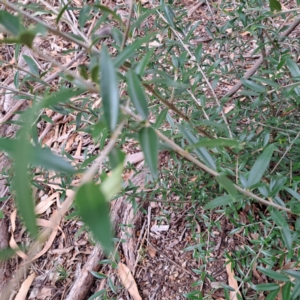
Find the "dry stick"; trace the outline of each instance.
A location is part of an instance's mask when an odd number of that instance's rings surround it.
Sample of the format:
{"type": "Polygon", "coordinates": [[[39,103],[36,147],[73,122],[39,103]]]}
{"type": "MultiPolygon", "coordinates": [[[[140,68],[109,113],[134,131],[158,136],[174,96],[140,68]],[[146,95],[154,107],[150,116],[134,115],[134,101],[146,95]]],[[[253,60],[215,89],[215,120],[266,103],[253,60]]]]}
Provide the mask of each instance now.
{"type": "MultiPolygon", "coordinates": [[[[78,188],[86,183],[90,182],[93,178],[102,162],[106,158],[109,153],[115,146],[116,141],[124,125],[123,121],[117,128],[113,134],[107,145],[104,149],[91,167],[83,174],[82,179],[78,188]]],[[[28,254],[28,258],[20,268],[14,273],[19,275],[21,271],[23,275],[26,274],[28,270],[31,260],[32,259],[42,243],[47,239],[51,232],[52,232],[53,228],[47,228],[42,230],[37,241],[31,246],[28,254]]],[[[58,210],[57,214],[51,216],[49,222],[53,224],[58,225],[65,214],[66,214],[73,203],[75,195],[75,192],[68,197],[66,199],[58,210]]],[[[1,300],[8,300],[10,296],[10,292],[15,284],[18,276],[14,276],[6,287],[3,293],[1,300]]]]}
{"type": "MultiPolygon", "coordinates": [[[[183,157],[187,159],[192,162],[203,170],[215,177],[219,176],[221,175],[217,172],[211,169],[194,157],[188,152],[187,151],[183,149],[174,142],[168,138],[162,133],[158,130],[156,130],[156,133],[160,139],[167,143],[173,150],[183,157]]],[[[290,209],[281,206],[275,203],[266,200],[262,198],[247,190],[245,190],[241,187],[235,184],[233,184],[236,189],[237,190],[244,195],[253,199],[267,206],[271,206],[277,209],[282,210],[296,215],[298,214],[293,213],[290,209]]],[[[141,121],[140,117],[133,113],[132,111],[125,107],[121,105],[121,110],[122,108],[123,112],[129,115],[138,121],[141,121]]]]}
{"type": "MultiPolygon", "coordinates": [[[[246,72],[242,78],[247,79],[255,73],[263,62],[263,58],[261,55],[260,57],[252,67],[246,72]]],[[[291,24],[287,30],[286,30],[280,35],[279,40],[283,40],[286,37],[297,27],[300,22],[300,17],[293,22],[291,24]]],[[[230,97],[234,95],[242,86],[242,83],[240,79],[226,94],[224,97],[230,97]]],[[[272,48],[268,48],[266,52],[266,56],[270,55],[272,48]]]]}

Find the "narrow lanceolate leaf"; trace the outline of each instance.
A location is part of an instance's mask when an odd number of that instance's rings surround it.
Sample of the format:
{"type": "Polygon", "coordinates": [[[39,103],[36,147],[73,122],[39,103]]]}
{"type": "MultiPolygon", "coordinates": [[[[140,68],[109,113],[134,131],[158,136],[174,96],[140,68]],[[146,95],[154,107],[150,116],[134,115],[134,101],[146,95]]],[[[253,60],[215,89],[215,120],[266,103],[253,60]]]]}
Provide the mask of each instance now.
{"type": "MultiPolygon", "coordinates": [[[[63,172],[71,174],[75,173],[75,170],[72,165],[61,157],[53,153],[48,149],[44,149],[38,146],[33,146],[30,144],[27,145],[29,151],[28,152],[28,156],[27,158],[29,163],[35,166],[39,166],[44,168],[48,170],[53,170],[59,172],[63,172]]],[[[10,157],[14,159],[16,157],[20,143],[17,139],[0,138],[0,150],[5,151],[10,157]]]]}
{"type": "Polygon", "coordinates": [[[119,97],[118,84],[116,72],[112,61],[107,50],[106,46],[102,46],[101,56],[100,60],[101,68],[101,77],[100,81],[101,93],[103,103],[104,113],[106,120],[109,126],[110,130],[114,130],[117,124],[119,112],[119,97]]]}
{"type": "Polygon", "coordinates": [[[217,207],[226,205],[234,202],[231,196],[229,195],[225,195],[216,198],[208,203],[204,206],[204,209],[213,209],[217,207]]]}
{"type": "Polygon", "coordinates": [[[291,231],[286,220],[282,215],[282,213],[275,209],[272,209],[271,213],[271,217],[275,222],[277,226],[281,229],[282,237],[288,250],[291,251],[292,249],[292,238],[291,231]]]}
{"type": "Polygon", "coordinates": [[[148,107],[145,94],[142,87],[141,83],[137,75],[134,71],[130,70],[129,70],[127,74],[128,92],[131,100],[137,111],[142,117],[145,120],[149,119],[148,118],[148,107]]]}
{"type": "Polygon", "coordinates": [[[291,73],[293,77],[300,77],[300,70],[297,64],[294,60],[289,57],[286,60],[286,65],[288,66],[289,70],[291,73]]]}
{"type": "Polygon", "coordinates": [[[112,228],[110,219],[109,214],[109,209],[107,200],[101,191],[98,185],[92,182],[87,183],[80,187],[76,194],[75,198],[75,202],[77,206],[79,215],[80,215],[83,221],[89,228],[93,234],[95,238],[102,246],[106,254],[108,254],[113,250],[112,235],[112,228]]]}
{"type": "Polygon", "coordinates": [[[23,25],[21,23],[20,18],[13,15],[4,10],[1,10],[0,13],[0,24],[10,33],[15,36],[18,36],[20,32],[20,31],[24,29],[23,25]]]}
{"type": "MultiPolygon", "coordinates": [[[[196,154],[206,165],[214,170],[216,170],[217,169],[215,163],[213,159],[209,153],[206,149],[202,147],[199,147],[194,150],[196,154]]],[[[181,132],[186,140],[187,140],[189,144],[195,145],[195,144],[199,143],[199,139],[198,139],[187,129],[181,125],[178,125],[178,127],[181,132]]]]}
{"type": "Polygon", "coordinates": [[[234,186],[233,182],[230,180],[225,176],[221,175],[222,176],[217,176],[216,179],[220,185],[222,185],[226,190],[229,194],[230,195],[234,198],[237,196],[237,191],[235,187],[234,186]]]}
{"type": "Polygon", "coordinates": [[[144,153],[145,159],[151,172],[153,177],[156,179],[158,178],[158,139],[154,129],[150,127],[145,127],[140,130],[139,135],[139,139],[144,153]]]}
{"type": "Polygon", "coordinates": [[[266,91],[266,87],[265,87],[254,82],[253,81],[242,78],[241,79],[241,83],[242,81],[243,85],[252,90],[257,92],[262,93],[266,91]]]}
{"type": "Polygon", "coordinates": [[[261,267],[258,266],[257,269],[261,272],[268,276],[270,278],[280,281],[285,282],[289,281],[289,277],[285,275],[278,272],[274,271],[273,270],[261,267]]]}
{"type": "Polygon", "coordinates": [[[23,55],[23,57],[29,67],[32,74],[38,77],[39,77],[39,68],[35,62],[32,58],[26,55],[23,55]]]}
{"type": "Polygon", "coordinates": [[[265,171],[268,167],[274,150],[274,144],[267,146],[263,152],[257,159],[255,163],[251,169],[248,180],[248,188],[260,182],[261,179],[265,171]]]}

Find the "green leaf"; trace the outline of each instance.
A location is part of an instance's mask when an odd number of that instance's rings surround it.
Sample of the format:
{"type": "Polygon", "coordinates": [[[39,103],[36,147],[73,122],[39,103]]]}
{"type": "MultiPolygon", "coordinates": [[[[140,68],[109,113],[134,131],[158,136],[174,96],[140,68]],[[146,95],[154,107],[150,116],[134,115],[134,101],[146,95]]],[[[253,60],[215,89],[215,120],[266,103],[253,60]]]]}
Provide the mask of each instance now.
{"type": "Polygon", "coordinates": [[[69,0],[59,12],[56,19],[56,24],[58,24],[64,12],[66,11],[72,0],[69,0]]]}
{"type": "Polygon", "coordinates": [[[149,41],[152,37],[156,35],[156,33],[150,33],[144,37],[137,40],[130,45],[126,46],[122,52],[118,54],[118,55],[114,60],[113,62],[115,67],[118,68],[129,58],[133,56],[134,56],[135,52],[136,49],[140,49],[141,45],[149,41]]]}
{"type": "Polygon", "coordinates": [[[274,10],[281,11],[282,7],[281,9],[281,5],[279,1],[277,0],[269,0],[269,3],[271,11],[276,11],[274,10]]]}
{"type": "Polygon", "coordinates": [[[287,270],[285,271],[284,272],[284,273],[298,280],[299,282],[300,280],[300,273],[299,271],[291,270],[287,270]]]}
{"type": "Polygon", "coordinates": [[[52,93],[49,95],[45,96],[41,103],[40,102],[40,107],[37,108],[49,107],[53,106],[59,103],[65,103],[71,98],[77,96],[81,94],[85,91],[84,89],[70,88],[66,89],[60,89],[58,92],[52,93]]]}
{"type": "Polygon", "coordinates": [[[30,48],[32,48],[33,42],[36,35],[36,31],[35,33],[33,30],[25,30],[21,32],[19,36],[19,41],[20,43],[25,45],[29,47],[30,48]]]}
{"type": "Polygon", "coordinates": [[[163,110],[162,110],[160,114],[158,116],[154,125],[154,126],[157,130],[163,123],[166,119],[167,114],[168,112],[168,108],[163,110]]]}
{"type": "Polygon", "coordinates": [[[219,138],[215,139],[200,139],[202,140],[194,144],[190,145],[190,147],[210,147],[227,146],[238,146],[240,145],[238,141],[230,139],[219,138]]]}
{"type": "Polygon", "coordinates": [[[140,76],[143,76],[148,63],[150,58],[154,51],[154,49],[153,49],[149,51],[148,50],[146,54],[137,65],[135,68],[135,73],[140,76]]]}
{"type": "Polygon", "coordinates": [[[169,5],[164,5],[164,14],[166,18],[166,19],[171,27],[175,28],[175,25],[173,21],[174,16],[174,12],[173,11],[169,5]]]}
{"type": "Polygon", "coordinates": [[[270,292],[266,298],[264,299],[267,300],[272,300],[276,299],[277,296],[280,290],[280,288],[279,288],[277,289],[276,289],[270,292]]]}
{"type": "Polygon", "coordinates": [[[237,194],[237,191],[235,187],[234,186],[233,182],[226,177],[227,176],[219,175],[221,176],[217,176],[216,179],[220,185],[224,186],[224,187],[229,194],[234,198],[236,198],[237,194]]]}
{"type": "Polygon", "coordinates": [[[256,291],[273,291],[278,289],[281,287],[278,284],[274,283],[268,283],[266,284],[252,285],[252,288],[256,291]]]}
{"type": "Polygon", "coordinates": [[[154,179],[158,179],[158,138],[154,129],[150,127],[143,127],[139,132],[139,139],[144,153],[145,159],[154,179]]]}
{"type": "Polygon", "coordinates": [[[226,205],[234,202],[231,196],[229,195],[225,195],[216,198],[205,205],[204,207],[205,211],[207,209],[213,209],[217,207],[226,205]]]}
{"type": "Polygon", "coordinates": [[[101,185],[100,188],[103,193],[103,194],[107,200],[108,201],[109,201],[119,192],[121,188],[122,178],[122,174],[124,165],[124,161],[123,161],[115,168],[113,170],[110,176],[107,177],[101,185]]]}
{"type": "Polygon", "coordinates": [[[15,251],[11,248],[3,248],[5,249],[0,249],[0,262],[3,261],[4,261],[12,257],[15,253],[15,251]]]}
{"type": "Polygon", "coordinates": [[[293,77],[300,77],[300,70],[296,62],[289,57],[285,60],[285,61],[293,77]]]}
{"type": "Polygon", "coordinates": [[[292,300],[296,299],[300,299],[298,297],[300,294],[300,281],[296,281],[294,286],[292,296],[291,294],[291,298],[292,300]]]}
{"type": "Polygon", "coordinates": [[[280,85],[276,82],[270,79],[269,79],[262,77],[257,76],[253,76],[250,78],[256,81],[264,83],[270,86],[271,86],[276,89],[280,88],[280,85]]]}
{"type": "Polygon", "coordinates": [[[29,67],[32,74],[38,77],[39,77],[39,68],[36,64],[34,60],[30,57],[26,55],[23,55],[23,57],[29,67]]]}
{"type": "MultiPolygon", "coordinates": [[[[36,166],[40,166],[48,170],[53,170],[59,172],[64,172],[69,174],[73,174],[76,172],[72,165],[61,157],[51,152],[51,150],[42,148],[38,146],[33,146],[29,144],[28,147],[28,151],[29,151],[27,159],[29,164],[30,163],[36,166]]],[[[17,154],[16,153],[18,149],[19,144],[19,140],[4,138],[0,138],[0,149],[8,153],[10,157],[15,158],[17,154]]]]}
{"type": "Polygon", "coordinates": [[[291,232],[286,220],[278,210],[274,209],[272,209],[271,214],[272,219],[274,220],[276,224],[281,230],[282,236],[286,246],[290,252],[291,250],[292,252],[292,239],[291,232]]]}
{"type": "Polygon", "coordinates": [[[0,13],[0,23],[6,30],[12,34],[12,35],[17,36],[19,35],[20,31],[24,29],[23,25],[21,23],[20,18],[13,15],[4,10],[1,10],[0,13]]]}
{"type": "Polygon", "coordinates": [[[130,70],[128,70],[127,74],[128,92],[131,100],[137,111],[142,117],[145,120],[149,119],[148,118],[148,107],[146,97],[139,79],[137,75],[134,71],[130,70]]]}
{"type": "Polygon", "coordinates": [[[268,167],[274,150],[274,144],[267,146],[263,152],[257,159],[255,163],[251,169],[248,180],[248,184],[247,188],[249,188],[260,182],[261,179],[265,171],[268,167]]]}
{"type": "Polygon", "coordinates": [[[289,282],[285,283],[283,287],[282,288],[282,299],[286,300],[290,300],[291,294],[291,286],[292,284],[290,280],[289,282]]]}
{"type": "MultiPolygon", "coordinates": [[[[198,157],[208,166],[214,170],[216,170],[216,166],[214,161],[207,150],[205,148],[199,147],[194,150],[198,157]]],[[[195,144],[199,142],[199,140],[187,129],[182,126],[183,125],[178,124],[178,127],[180,131],[183,135],[186,140],[187,140],[189,144],[195,144]]]]}
{"type": "Polygon", "coordinates": [[[108,52],[107,48],[104,44],[102,47],[100,62],[101,66],[101,75],[100,84],[101,90],[100,92],[102,97],[104,112],[105,117],[111,131],[113,131],[117,125],[119,112],[119,99],[118,82],[116,73],[115,68],[111,59],[108,52]]]}
{"type": "Polygon", "coordinates": [[[75,197],[75,202],[77,206],[79,215],[80,215],[83,221],[89,228],[93,234],[96,240],[103,246],[104,252],[108,255],[113,250],[112,237],[112,228],[110,219],[109,214],[109,208],[107,200],[101,191],[98,185],[92,182],[90,182],[81,186],[78,190],[75,197]]]}
{"type": "Polygon", "coordinates": [[[241,77],[241,82],[242,82],[244,86],[250,89],[260,93],[266,92],[266,87],[265,87],[254,82],[253,81],[242,78],[241,77]]]}
{"type": "Polygon", "coordinates": [[[90,272],[95,278],[100,279],[106,279],[107,277],[105,274],[93,271],[90,271],[90,272]]]}
{"type": "Polygon", "coordinates": [[[83,28],[87,20],[90,15],[89,12],[90,14],[91,6],[89,5],[84,5],[80,11],[78,21],[79,21],[80,29],[84,29],[83,28]]]}
{"type": "Polygon", "coordinates": [[[121,164],[124,164],[125,157],[125,153],[121,151],[121,150],[117,148],[114,148],[110,151],[109,156],[110,164],[112,168],[113,169],[117,167],[121,164]]]}
{"type": "Polygon", "coordinates": [[[295,198],[299,201],[300,201],[300,194],[290,188],[286,188],[288,187],[284,188],[288,193],[289,193],[295,198]]]}
{"type": "Polygon", "coordinates": [[[114,11],[105,6],[96,4],[94,4],[93,7],[97,8],[106,13],[111,14],[114,18],[116,20],[122,25],[123,25],[123,22],[119,14],[118,14],[114,11]]]}
{"type": "Polygon", "coordinates": [[[261,267],[258,266],[257,269],[266,275],[270,278],[272,278],[272,279],[280,281],[285,282],[289,281],[289,277],[288,277],[285,275],[278,272],[274,271],[273,270],[261,267]]]}

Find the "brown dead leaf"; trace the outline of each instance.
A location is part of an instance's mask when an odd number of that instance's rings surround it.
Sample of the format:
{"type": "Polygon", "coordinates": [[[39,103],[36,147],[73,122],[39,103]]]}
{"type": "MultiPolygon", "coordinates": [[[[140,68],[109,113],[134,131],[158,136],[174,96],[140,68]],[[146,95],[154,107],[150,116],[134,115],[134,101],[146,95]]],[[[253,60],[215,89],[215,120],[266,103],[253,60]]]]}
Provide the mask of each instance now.
{"type": "Polygon", "coordinates": [[[26,297],[29,289],[36,275],[37,274],[33,273],[32,274],[28,276],[24,282],[23,282],[19,291],[15,298],[15,300],[24,300],[28,298],[26,297]]]}
{"type": "Polygon", "coordinates": [[[155,257],[157,252],[156,249],[151,246],[149,246],[145,249],[147,249],[147,253],[151,256],[150,257],[154,258],[155,257]]]}
{"type": "Polygon", "coordinates": [[[129,269],[126,265],[122,263],[118,263],[118,272],[120,279],[124,286],[127,290],[131,296],[134,300],[142,300],[141,296],[139,294],[137,286],[133,276],[132,275],[129,269]]]}
{"type": "MultiPolygon", "coordinates": [[[[237,295],[237,293],[241,294],[240,293],[238,290],[238,285],[237,281],[234,277],[234,271],[232,270],[232,266],[231,262],[227,259],[226,260],[226,269],[228,276],[228,285],[234,289],[236,291],[234,292],[230,291],[230,300],[238,300],[237,295]]],[[[230,256],[230,253],[229,254],[230,256]]]]}

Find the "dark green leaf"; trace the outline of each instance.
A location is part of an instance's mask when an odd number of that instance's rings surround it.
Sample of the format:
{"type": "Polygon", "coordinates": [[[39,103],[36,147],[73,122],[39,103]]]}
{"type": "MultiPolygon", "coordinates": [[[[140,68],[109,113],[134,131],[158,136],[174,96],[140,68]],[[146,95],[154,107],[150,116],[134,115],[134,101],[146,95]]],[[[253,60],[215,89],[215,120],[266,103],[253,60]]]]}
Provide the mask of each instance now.
{"type": "Polygon", "coordinates": [[[292,249],[292,239],[291,232],[286,220],[278,210],[274,209],[272,209],[271,214],[272,219],[273,219],[278,227],[280,227],[282,234],[282,236],[286,246],[290,252],[292,249]]]}
{"type": "Polygon", "coordinates": [[[255,184],[259,183],[265,171],[268,167],[274,150],[274,144],[267,146],[263,152],[257,159],[255,163],[251,169],[248,180],[248,188],[255,185],[255,184]]]}
{"type": "Polygon", "coordinates": [[[287,270],[283,272],[290,276],[298,280],[299,282],[300,280],[300,273],[299,271],[291,270],[287,270]]]}
{"type": "Polygon", "coordinates": [[[100,63],[101,65],[101,74],[100,85],[101,89],[100,93],[101,93],[105,117],[111,131],[113,131],[117,125],[119,112],[119,99],[118,82],[116,73],[115,68],[111,59],[108,52],[107,47],[103,45],[102,47],[100,63]]]}
{"type": "MultiPolygon", "coordinates": [[[[66,161],[62,158],[53,153],[48,149],[44,149],[38,146],[33,146],[29,144],[28,147],[28,156],[26,159],[27,161],[35,166],[40,166],[48,170],[52,170],[60,172],[65,172],[71,174],[75,173],[75,170],[71,164],[66,161]]],[[[0,138],[0,149],[5,152],[9,154],[13,158],[15,158],[17,154],[19,143],[19,141],[14,139],[8,139],[0,138]]]]}
{"type": "Polygon", "coordinates": [[[296,281],[293,289],[293,294],[292,292],[291,298],[292,300],[296,299],[300,299],[298,297],[300,294],[300,281],[296,281]]]}
{"type": "Polygon", "coordinates": [[[81,30],[83,28],[85,23],[90,15],[89,13],[91,9],[91,6],[89,5],[84,5],[80,11],[79,15],[79,19],[78,19],[81,30]]]}
{"type": "Polygon", "coordinates": [[[81,94],[85,91],[84,89],[70,88],[68,89],[62,89],[57,92],[52,93],[44,98],[40,105],[42,107],[40,108],[53,106],[59,103],[65,103],[71,98],[77,96],[81,94]]]}
{"type": "Polygon", "coordinates": [[[36,32],[35,32],[31,30],[25,30],[21,32],[19,36],[19,41],[20,43],[25,45],[29,47],[30,48],[32,48],[33,42],[36,35],[36,32]]]}
{"type": "Polygon", "coordinates": [[[218,197],[211,201],[207,203],[204,207],[205,211],[207,209],[213,209],[217,207],[226,205],[234,202],[231,196],[229,195],[226,195],[218,197]]]}
{"type": "Polygon", "coordinates": [[[272,279],[280,281],[285,282],[289,281],[289,278],[285,275],[275,271],[261,267],[258,266],[257,269],[266,275],[270,278],[272,278],[272,279]]]}
{"type": "Polygon", "coordinates": [[[253,81],[242,78],[241,79],[241,83],[242,81],[243,85],[250,89],[255,91],[259,93],[262,93],[266,91],[266,87],[265,87],[254,82],[253,81]]]}
{"type": "Polygon", "coordinates": [[[161,126],[166,119],[167,114],[168,110],[169,109],[166,109],[162,110],[160,114],[158,116],[155,123],[154,127],[157,129],[161,126]]]}
{"type": "Polygon", "coordinates": [[[112,237],[112,228],[109,215],[109,209],[107,200],[101,191],[99,186],[92,182],[84,184],[80,187],[76,194],[75,198],[75,202],[77,206],[79,214],[82,218],[83,222],[89,227],[95,238],[102,246],[104,250],[107,255],[113,250],[112,237]]]}
{"type": "Polygon", "coordinates": [[[26,55],[23,55],[23,57],[29,67],[32,74],[38,77],[39,77],[39,68],[36,64],[34,60],[30,57],[26,55]]]}
{"type": "Polygon", "coordinates": [[[150,127],[144,127],[140,130],[139,135],[139,139],[144,153],[145,159],[151,172],[153,177],[156,179],[158,178],[158,138],[154,129],[150,127]]]}
{"type": "Polygon", "coordinates": [[[106,275],[98,272],[92,271],[89,272],[96,278],[99,279],[105,279],[108,277],[106,275]]]}
{"type": "Polygon", "coordinates": [[[115,58],[113,62],[115,67],[118,68],[129,58],[135,55],[135,50],[140,49],[141,45],[148,42],[156,33],[151,33],[142,38],[138,39],[130,45],[126,46],[122,52],[115,58]]]}
{"type": "Polygon", "coordinates": [[[114,11],[105,6],[96,4],[92,5],[96,8],[97,8],[106,13],[111,14],[114,18],[116,20],[122,25],[123,25],[123,22],[119,14],[118,14],[114,11]]]}
{"type": "Polygon", "coordinates": [[[290,188],[287,188],[286,186],[285,190],[289,193],[295,198],[299,201],[300,201],[300,194],[290,188]]]}
{"type": "Polygon", "coordinates": [[[6,248],[4,249],[0,249],[0,262],[3,261],[4,261],[12,257],[15,253],[15,251],[11,248],[6,248]]]}
{"type": "Polygon", "coordinates": [[[135,73],[140,76],[143,76],[148,63],[150,58],[154,51],[154,49],[151,50],[146,52],[148,53],[145,54],[145,55],[137,65],[135,68],[135,73]]]}
{"type": "Polygon", "coordinates": [[[17,36],[19,35],[20,31],[24,29],[23,25],[21,23],[20,18],[13,15],[4,10],[1,10],[0,13],[0,23],[6,30],[12,34],[12,35],[17,36]]]}
{"type": "Polygon", "coordinates": [[[238,146],[240,145],[238,141],[234,140],[221,138],[216,138],[218,139],[201,139],[201,141],[194,144],[190,145],[190,147],[210,147],[227,146],[238,146]]]}
{"type": "Polygon", "coordinates": [[[72,0],[69,0],[59,12],[56,19],[56,23],[57,25],[62,16],[65,11],[66,11],[72,0]]]}
{"type": "Polygon", "coordinates": [[[286,300],[290,300],[291,292],[291,281],[287,282],[286,282],[282,288],[282,299],[286,300]]]}
{"type": "Polygon", "coordinates": [[[266,300],[272,300],[276,299],[277,296],[280,290],[280,288],[277,289],[272,291],[271,291],[265,299],[266,300]]]}
{"type": "Polygon", "coordinates": [[[127,74],[128,92],[131,100],[138,113],[141,115],[144,120],[148,120],[148,107],[146,97],[143,89],[139,79],[137,75],[134,71],[130,70],[128,70],[127,74]]]}
{"type": "Polygon", "coordinates": [[[235,187],[234,186],[233,182],[226,177],[227,176],[219,175],[221,176],[217,176],[216,179],[219,183],[219,184],[223,186],[230,195],[234,198],[237,196],[237,191],[235,187]]]}
{"type": "MultiPolygon", "coordinates": [[[[208,166],[214,170],[216,170],[216,166],[214,161],[207,150],[205,148],[199,147],[194,150],[198,157],[208,166]]],[[[186,140],[187,140],[189,144],[195,144],[199,142],[199,140],[187,129],[182,126],[183,125],[178,124],[178,127],[180,131],[183,135],[186,140]]]]}
{"type": "Polygon", "coordinates": [[[113,148],[109,154],[109,158],[111,167],[113,169],[120,165],[121,164],[123,164],[125,159],[125,153],[121,151],[121,150],[116,147],[117,148],[113,148]]]}
{"type": "Polygon", "coordinates": [[[286,59],[286,63],[293,77],[300,77],[300,70],[297,64],[294,60],[289,57],[286,59]]]}
{"type": "Polygon", "coordinates": [[[277,0],[269,0],[270,7],[271,11],[273,11],[278,10],[276,11],[281,11],[281,5],[279,1],[277,0]]]}

